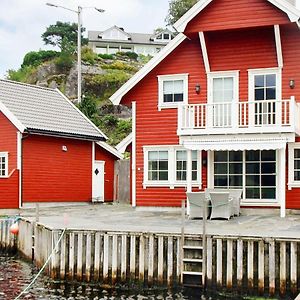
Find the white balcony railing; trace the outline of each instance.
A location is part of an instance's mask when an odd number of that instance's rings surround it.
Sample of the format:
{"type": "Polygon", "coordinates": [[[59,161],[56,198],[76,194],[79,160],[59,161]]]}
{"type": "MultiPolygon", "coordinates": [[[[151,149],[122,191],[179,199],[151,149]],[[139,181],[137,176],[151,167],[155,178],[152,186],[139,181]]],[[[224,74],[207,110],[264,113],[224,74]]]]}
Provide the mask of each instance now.
{"type": "Polygon", "coordinates": [[[268,132],[298,132],[298,123],[300,123],[300,110],[299,105],[295,100],[293,96],[290,100],[268,100],[248,102],[249,101],[241,101],[237,103],[226,102],[222,103],[204,104],[189,104],[179,106],[178,115],[178,134],[180,135],[233,133],[245,133],[268,132]]]}

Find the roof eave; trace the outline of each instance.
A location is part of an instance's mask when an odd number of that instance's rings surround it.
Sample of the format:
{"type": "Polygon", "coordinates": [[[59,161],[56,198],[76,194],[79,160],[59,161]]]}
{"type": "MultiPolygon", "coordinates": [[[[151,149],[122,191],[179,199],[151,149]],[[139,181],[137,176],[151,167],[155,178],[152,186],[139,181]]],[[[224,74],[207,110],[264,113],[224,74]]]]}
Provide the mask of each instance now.
{"type": "Polygon", "coordinates": [[[186,36],[182,33],[180,33],[172,40],[155,56],[141,69],[130,79],[118,90],[109,98],[112,102],[114,105],[118,105],[121,101],[122,97],[131,89],[141,80],[167,56],[178,46],[186,39],[186,36]]]}
{"type": "Polygon", "coordinates": [[[97,142],[96,144],[110,153],[116,157],[120,159],[123,159],[124,158],[122,154],[115,148],[111,146],[105,142],[103,141],[99,141],[101,142],[97,142]]]}
{"type": "Polygon", "coordinates": [[[17,118],[0,100],[0,112],[2,112],[11,123],[23,134],[26,129],[26,128],[17,118]]]}

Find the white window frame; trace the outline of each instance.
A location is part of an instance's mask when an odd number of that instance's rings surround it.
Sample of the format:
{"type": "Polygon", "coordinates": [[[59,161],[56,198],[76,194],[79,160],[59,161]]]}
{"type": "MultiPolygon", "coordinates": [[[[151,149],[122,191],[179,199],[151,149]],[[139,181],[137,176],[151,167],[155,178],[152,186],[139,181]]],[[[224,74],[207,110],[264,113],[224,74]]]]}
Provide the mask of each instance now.
{"type": "Polygon", "coordinates": [[[183,74],[163,75],[159,75],[157,76],[158,80],[158,110],[172,108],[178,108],[179,105],[188,103],[188,76],[189,74],[185,73],[187,74],[183,74]],[[176,80],[183,80],[183,101],[181,102],[170,102],[166,103],[164,102],[163,87],[163,83],[166,81],[173,81],[176,80]]]}
{"type": "Polygon", "coordinates": [[[1,158],[4,157],[5,159],[6,164],[5,165],[5,172],[4,176],[0,174],[0,178],[7,178],[8,176],[8,152],[0,152],[0,156],[1,158]]]}
{"type": "Polygon", "coordinates": [[[300,180],[295,180],[294,175],[294,158],[295,160],[294,151],[295,149],[299,149],[300,151],[300,142],[296,142],[294,143],[289,143],[288,146],[288,189],[290,190],[293,188],[300,188],[300,180]]]}
{"type": "MultiPolygon", "coordinates": [[[[161,146],[143,146],[144,158],[144,165],[143,188],[145,189],[148,187],[168,187],[173,190],[175,187],[187,187],[187,181],[176,181],[176,151],[183,150],[187,151],[187,149],[179,145],[169,145],[167,146],[163,145],[161,146]],[[154,181],[148,179],[148,151],[168,151],[168,181],[154,181]]],[[[192,181],[192,186],[197,187],[202,188],[202,177],[201,166],[202,156],[201,151],[198,151],[197,160],[198,173],[197,174],[197,181],[192,181]]]]}
{"type": "Polygon", "coordinates": [[[248,69],[248,95],[249,101],[254,102],[255,93],[254,90],[254,77],[257,75],[268,75],[275,74],[276,76],[276,100],[281,100],[282,98],[282,69],[278,67],[274,68],[270,68],[252,69],[248,69]]]}

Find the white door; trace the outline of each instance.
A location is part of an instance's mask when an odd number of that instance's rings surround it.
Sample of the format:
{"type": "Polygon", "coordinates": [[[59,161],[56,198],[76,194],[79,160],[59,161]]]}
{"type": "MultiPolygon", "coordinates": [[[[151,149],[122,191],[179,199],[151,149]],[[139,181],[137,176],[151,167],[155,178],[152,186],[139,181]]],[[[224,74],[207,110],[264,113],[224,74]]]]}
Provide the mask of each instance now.
{"type": "Polygon", "coordinates": [[[105,162],[103,161],[94,161],[93,171],[92,192],[92,196],[93,202],[104,202],[104,166],[105,162]]]}

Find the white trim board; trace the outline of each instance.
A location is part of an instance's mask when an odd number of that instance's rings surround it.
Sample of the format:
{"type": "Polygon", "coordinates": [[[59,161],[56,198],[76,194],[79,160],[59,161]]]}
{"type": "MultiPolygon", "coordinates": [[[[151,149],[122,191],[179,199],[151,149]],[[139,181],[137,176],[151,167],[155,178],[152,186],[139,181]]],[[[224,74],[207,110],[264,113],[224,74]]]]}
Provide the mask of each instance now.
{"type": "MultiPolygon", "coordinates": [[[[209,5],[212,1],[213,0],[200,0],[189,10],[174,24],[174,28],[179,32],[184,32],[185,29],[188,24],[192,19],[209,5]]],[[[286,13],[291,22],[297,22],[300,17],[300,11],[295,7],[291,4],[284,0],[268,0],[269,2],[281,10],[285,13],[286,13]]]]}
{"type": "Polygon", "coordinates": [[[114,105],[118,105],[121,101],[122,97],[130,90],[139,82],[151,71],[166,57],[183,42],[186,38],[186,37],[183,33],[179,33],[174,39],[170,41],[170,43],[166,46],[153,58],[140,70],[130,79],[118,90],[110,97],[110,99],[114,105]]]}
{"type": "Polygon", "coordinates": [[[123,159],[123,155],[116,149],[105,142],[101,141],[99,142],[96,143],[96,144],[113,155],[118,158],[121,159],[123,159]]]}
{"type": "Polygon", "coordinates": [[[15,116],[0,100],[0,112],[2,112],[7,119],[23,134],[26,129],[26,128],[15,116]]]}
{"type": "Polygon", "coordinates": [[[123,153],[125,152],[127,147],[132,143],[132,136],[133,136],[131,132],[126,138],[125,138],[117,145],[115,147],[119,153],[123,153]]]}

